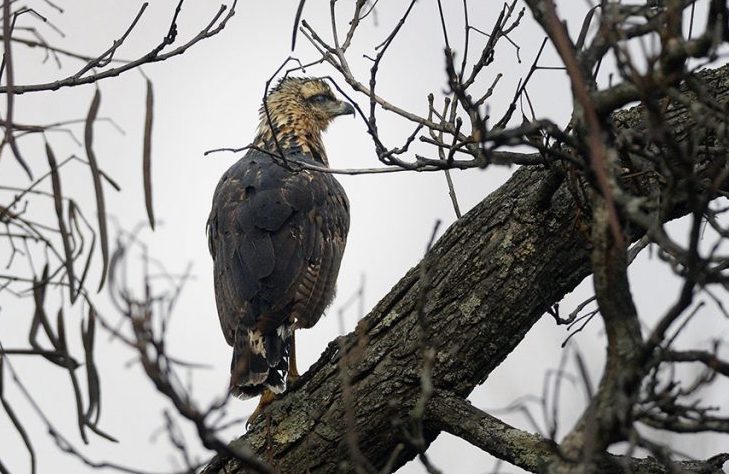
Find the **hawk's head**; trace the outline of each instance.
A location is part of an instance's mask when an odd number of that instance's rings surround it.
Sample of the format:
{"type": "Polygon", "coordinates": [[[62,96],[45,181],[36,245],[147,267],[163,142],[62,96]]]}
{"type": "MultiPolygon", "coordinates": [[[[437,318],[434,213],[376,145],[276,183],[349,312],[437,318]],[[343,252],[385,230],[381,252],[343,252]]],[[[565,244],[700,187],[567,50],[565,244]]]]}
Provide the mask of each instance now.
{"type": "Polygon", "coordinates": [[[280,145],[285,151],[310,153],[317,159],[326,164],[326,158],[321,140],[321,134],[333,119],[339,115],[354,114],[354,109],[351,104],[337,99],[328,84],[323,79],[311,78],[288,77],[281,80],[268,94],[259,112],[260,120],[255,145],[275,151],[276,147],[273,137],[274,132],[280,145]]]}

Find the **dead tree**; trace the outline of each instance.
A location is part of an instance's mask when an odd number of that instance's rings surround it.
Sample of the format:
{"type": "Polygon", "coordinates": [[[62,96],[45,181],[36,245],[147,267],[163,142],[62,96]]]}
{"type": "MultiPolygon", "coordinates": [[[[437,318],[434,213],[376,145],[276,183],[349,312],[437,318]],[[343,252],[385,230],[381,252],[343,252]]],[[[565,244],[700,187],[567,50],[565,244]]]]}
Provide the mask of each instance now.
{"type": "MultiPolygon", "coordinates": [[[[604,252],[596,236],[597,224],[583,221],[568,178],[561,170],[538,166],[520,168],[507,183],[455,223],[427,254],[360,323],[356,331],[331,343],[318,362],[261,417],[247,434],[232,444],[249,447],[282,472],[298,472],[302,465],[314,472],[338,472],[342,462],[353,470],[360,455],[379,469],[389,463],[391,469],[412,458],[442,431],[450,432],[502,459],[536,473],[562,461],[565,454],[555,442],[518,430],[471,406],[465,398],[517,346],[531,326],[593,270],[594,260],[604,252]],[[432,370],[427,381],[421,372],[424,361],[418,306],[424,292],[427,296],[422,310],[426,321],[432,370]],[[406,434],[422,423],[422,446],[408,441],[406,434]],[[343,400],[341,370],[346,370],[351,385],[350,400],[343,400]],[[358,454],[355,458],[348,443],[349,430],[356,432],[358,454]],[[353,427],[343,422],[348,403],[355,414],[353,427]],[[588,224],[592,234],[586,234],[580,226],[588,224]],[[425,396],[424,409],[416,410],[425,396]]],[[[637,393],[628,392],[622,401],[629,406],[617,404],[623,397],[612,393],[629,381],[637,392],[639,381],[622,379],[631,374],[619,370],[607,371],[592,404],[570,436],[576,453],[588,447],[585,428],[594,429],[595,443],[591,455],[617,473],[628,465],[636,472],[667,472],[662,464],[604,456],[604,448],[624,436],[635,418],[631,412],[639,400],[637,393]],[[595,420],[608,420],[611,426],[595,429],[595,420]],[[598,403],[606,396],[606,406],[598,403]]],[[[729,98],[729,66],[696,76],[716,103],[726,108],[729,98]]],[[[640,358],[641,377],[646,377],[663,360],[662,337],[648,353],[649,338],[628,355],[640,358]]],[[[642,106],[614,115],[613,120],[627,131],[637,132],[647,111],[642,106]]],[[[667,186],[653,179],[630,180],[636,196],[661,196],[667,186]]],[[[674,112],[671,127],[700,126],[685,109],[674,112]]],[[[236,472],[235,463],[220,458],[205,472],[236,472]]],[[[712,157],[702,164],[710,181],[716,166],[725,167],[725,156],[712,157]]],[[[688,213],[687,200],[677,201],[666,213],[666,220],[688,213]]],[[[698,467],[719,472],[727,454],[698,467]]],[[[705,352],[702,356],[719,371],[727,365],[705,352]]],[[[633,242],[646,232],[636,226],[626,237],[633,242]]],[[[623,340],[610,341],[611,352],[623,340]]],[[[609,222],[602,220],[603,233],[609,222]]],[[[696,99],[685,91],[685,99],[696,99]]]]}
{"type": "MultiPolygon", "coordinates": [[[[698,308],[694,298],[702,292],[717,300],[716,313],[724,310],[714,292],[725,292],[728,261],[719,244],[729,236],[720,199],[727,193],[729,67],[701,70],[700,65],[715,65],[729,38],[726,2],[709,0],[701,20],[693,17],[697,0],[651,1],[633,5],[603,2],[590,10],[577,37],[570,37],[552,0],[506,3],[491,28],[470,23],[468,2],[463,1],[463,43],[457,47],[440,2],[446,93],[426,95],[427,114],[419,115],[378,94],[378,75],[383,59],[418,5],[412,0],[369,56],[369,77],[356,77],[350,63],[360,25],[374,18],[378,2],[355,1],[345,23],[336,17],[343,5],[331,2],[331,34],[325,34],[306,20],[306,1],[298,2],[293,43],[306,41],[320,56],[285,73],[326,64],[339,91],[364,104],[357,109],[383,170],[443,172],[500,165],[523,165],[506,184],[457,221],[351,333],[331,342],[319,361],[264,412],[241,438],[227,445],[217,434],[216,415],[227,399],[198,409],[175,372],[179,362],[165,353],[164,327],[180,286],[160,296],[145,277],[142,294],[135,295],[120,277],[129,245],[109,248],[102,188],[112,181],[99,168],[93,148],[93,124],[97,121],[100,93],[96,92],[83,122],[86,159],[95,187],[98,235],[74,202],[64,198],[61,166],[78,158],[58,161],[50,141],[44,142],[49,171],[36,181],[50,181],[51,192],[39,192],[34,181],[0,208],[0,221],[14,258],[35,256],[25,246],[40,245],[42,260],[30,262],[31,273],[0,275],[0,292],[33,298],[35,309],[29,333],[30,347],[0,347],[0,376],[15,375],[8,357],[30,355],[67,369],[76,397],[79,432],[109,436],[99,428],[99,387],[93,362],[95,324],[103,323],[86,288],[86,271],[97,244],[101,251],[101,285],[109,278],[113,298],[132,335],[117,334],[136,352],[149,379],[183,417],[192,422],[204,446],[217,454],[204,472],[391,472],[417,455],[431,472],[426,449],[440,432],[447,431],[512,464],[534,472],[720,472],[729,453],[698,461],[677,460],[670,449],[641,434],[640,425],[672,432],[729,432],[729,421],[696,397],[729,371],[722,342],[680,351],[673,345],[698,308]],[[559,325],[575,319],[561,316],[554,305],[588,275],[593,275],[597,304],[607,335],[607,357],[601,381],[576,424],[563,439],[532,434],[510,426],[469,404],[465,398],[509,355],[539,318],[550,312],[559,325]],[[670,310],[644,334],[630,291],[627,267],[636,253],[650,243],[684,281],[670,310]],[[497,54],[523,20],[528,10],[548,36],[500,118],[486,107],[502,77],[490,69],[497,54]],[[529,82],[543,68],[539,60],[546,44],[557,50],[570,82],[575,110],[569,123],[561,126],[529,110],[529,82]],[[52,325],[45,306],[47,291],[58,288],[69,301],[84,300],[87,315],[82,333],[87,405],[79,391],[79,356],[67,344],[63,306],[52,325]],[[378,119],[385,112],[410,122],[413,132],[391,147],[380,134],[378,119]],[[51,225],[27,220],[25,202],[37,195],[53,201],[56,221],[51,225]],[[688,241],[677,241],[665,230],[664,223],[683,216],[691,221],[688,241]],[[689,362],[706,366],[696,381],[675,378],[672,367],[689,362]],[[605,84],[595,78],[607,57],[616,61],[615,80],[605,84]],[[620,457],[606,451],[617,442],[627,442],[631,449],[620,457]],[[700,238],[704,224],[713,230],[710,248],[700,238]],[[652,37],[656,46],[636,55],[634,46],[645,46],[652,37]],[[417,144],[427,147],[425,153],[413,152],[417,144]],[[637,447],[653,456],[639,458],[637,447]]],[[[5,1],[3,9],[5,138],[1,146],[30,177],[35,172],[16,141],[22,134],[43,132],[70,124],[24,125],[13,120],[14,99],[20,94],[93,83],[178,54],[222,29],[234,11],[222,7],[197,36],[175,47],[180,2],[162,42],[138,59],[117,63],[115,53],[143,13],[108,51],[92,58],[49,45],[40,38],[15,34],[15,18],[34,14],[5,1]],[[63,55],[84,61],[78,73],[42,84],[14,84],[12,53],[14,45],[45,48],[50,56],[63,55]]],[[[28,447],[33,467],[35,454],[21,422],[1,393],[0,402],[28,447]]],[[[47,418],[50,435],[66,450],[93,467],[117,467],[91,462],[67,443],[47,418]]],[[[152,124],[151,85],[147,97],[147,134],[152,124]]],[[[154,224],[147,167],[147,212],[154,224]]],[[[363,174],[384,171],[379,169],[332,171],[363,174]]],[[[148,168],[150,150],[146,135],[143,155],[148,168]]],[[[304,166],[281,157],[286,166],[304,166]]],[[[199,467],[186,457],[188,471],[199,467]]]]}
{"type": "MultiPolygon", "coordinates": [[[[299,32],[321,53],[320,61],[334,67],[348,86],[369,101],[360,113],[382,164],[415,170],[444,170],[510,163],[523,165],[508,182],[457,221],[351,333],[331,342],[317,363],[259,417],[248,432],[230,444],[231,449],[254,453],[279,472],[390,472],[418,455],[430,471],[425,450],[442,430],[459,437],[501,459],[532,472],[721,472],[729,452],[704,461],[676,461],[669,448],[653,442],[636,428],[642,425],[673,432],[729,432],[729,420],[690,398],[717,378],[729,375],[729,363],[720,357],[722,342],[688,351],[676,351],[672,344],[692,318],[696,294],[727,291],[727,261],[714,242],[708,251],[699,246],[701,226],[707,223],[723,238],[722,207],[711,203],[727,193],[729,66],[701,71],[699,65],[712,62],[729,38],[726,3],[709,1],[702,29],[685,33],[683,25],[697,4],[692,1],[647,2],[637,5],[603,2],[591,9],[578,38],[570,37],[552,0],[525,2],[560,56],[570,80],[574,103],[572,119],[566,128],[532,116],[517,126],[508,125],[538,61],[519,87],[511,106],[498,121],[485,114],[482,106],[494,88],[483,89],[481,75],[492,62],[497,47],[523,19],[515,1],[505,4],[474,63],[457,63],[443,16],[444,60],[450,92],[441,111],[429,97],[429,115],[423,116],[401,109],[376,93],[378,65],[416,3],[412,1],[373,56],[369,79],[356,78],[347,53],[361,24],[376,6],[359,0],[345,30],[337,32],[336,2],[332,2],[332,31],[327,36],[302,19],[299,32]],[[601,382],[575,425],[561,441],[518,430],[470,405],[466,398],[509,355],[536,321],[548,312],[560,323],[567,322],[552,307],[589,275],[593,277],[598,307],[607,334],[607,356],[601,382]],[[684,281],[671,309],[643,334],[630,290],[627,268],[633,253],[652,243],[684,281]],[[377,117],[391,112],[413,123],[414,131],[400,147],[387,147],[379,135],[377,117]],[[702,363],[708,371],[695,381],[671,378],[671,367],[684,362],[702,363]],[[664,224],[683,215],[691,220],[688,242],[675,241],[665,230],[664,224]],[[617,60],[619,81],[598,85],[596,72],[608,54],[617,60]],[[659,45],[638,60],[629,46],[653,35],[659,45]],[[410,156],[409,146],[416,140],[433,146],[435,157],[410,156]],[[632,448],[625,457],[607,454],[608,447],[626,441],[632,448]],[[512,145],[527,145],[537,151],[526,153],[507,149],[512,145]],[[643,448],[654,457],[638,458],[632,449],[643,448]],[[633,101],[641,104],[623,111],[633,101]]],[[[237,461],[219,454],[204,473],[244,472],[237,461]]],[[[465,2],[466,50],[471,27],[465,2]]]]}

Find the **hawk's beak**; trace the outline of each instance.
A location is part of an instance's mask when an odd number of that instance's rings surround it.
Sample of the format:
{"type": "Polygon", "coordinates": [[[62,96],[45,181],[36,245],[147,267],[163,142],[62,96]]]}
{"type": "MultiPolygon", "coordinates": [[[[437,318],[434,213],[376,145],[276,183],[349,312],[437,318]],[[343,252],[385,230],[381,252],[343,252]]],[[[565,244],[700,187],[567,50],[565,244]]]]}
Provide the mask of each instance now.
{"type": "Polygon", "coordinates": [[[335,106],[331,109],[331,113],[332,117],[343,115],[355,115],[355,109],[350,103],[342,101],[338,101],[335,106]]]}

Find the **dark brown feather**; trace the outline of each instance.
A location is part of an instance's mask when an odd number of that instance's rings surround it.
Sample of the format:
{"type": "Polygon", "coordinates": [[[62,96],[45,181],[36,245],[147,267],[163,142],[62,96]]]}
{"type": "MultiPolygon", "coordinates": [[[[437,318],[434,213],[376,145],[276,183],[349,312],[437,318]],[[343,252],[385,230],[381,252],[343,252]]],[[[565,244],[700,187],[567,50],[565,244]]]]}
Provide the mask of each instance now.
{"type": "MultiPolygon", "coordinates": [[[[267,385],[269,368],[280,372],[273,382],[282,383],[288,365],[281,362],[288,357],[287,340],[293,325],[307,328],[316,323],[334,295],[336,278],[344,249],[349,223],[348,202],[343,189],[331,174],[310,171],[290,172],[279,166],[265,153],[251,151],[226,172],[216,190],[208,226],[210,250],[214,260],[214,282],[220,323],[227,342],[234,347],[233,379],[236,386],[249,386],[242,394],[259,393],[252,386],[267,385]],[[261,358],[249,353],[256,337],[262,338],[266,354],[261,358]],[[263,359],[269,364],[261,368],[263,359]]],[[[297,160],[314,161],[303,155],[298,155],[297,160]]]]}

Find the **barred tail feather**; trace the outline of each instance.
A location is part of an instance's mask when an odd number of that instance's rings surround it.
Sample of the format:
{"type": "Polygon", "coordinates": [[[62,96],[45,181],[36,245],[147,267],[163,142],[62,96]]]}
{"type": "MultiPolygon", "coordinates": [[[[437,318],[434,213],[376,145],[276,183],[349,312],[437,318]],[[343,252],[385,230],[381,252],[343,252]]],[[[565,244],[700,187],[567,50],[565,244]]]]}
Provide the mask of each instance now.
{"type": "Polygon", "coordinates": [[[292,330],[291,325],[283,325],[274,333],[264,334],[259,330],[255,329],[251,330],[240,326],[236,329],[231,368],[230,390],[233,395],[242,399],[251,398],[261,394],[266,388],[275,393],[280,393],[286,388],[286,375],[288,371],[289,350],[292,330]]]}

